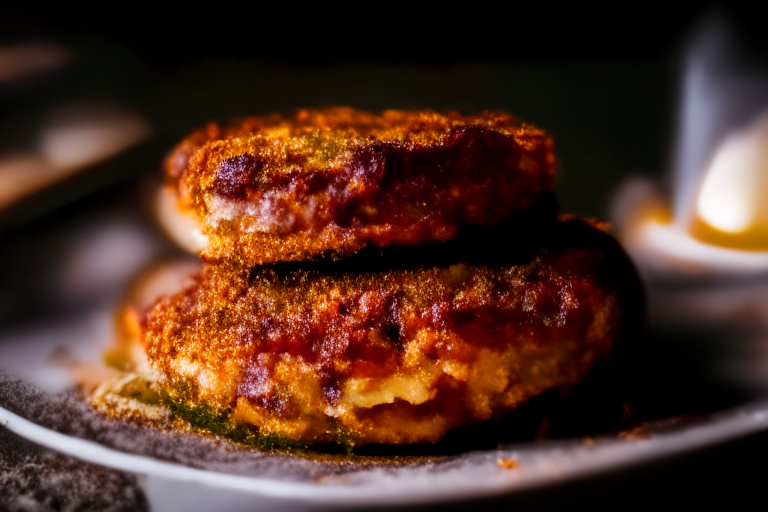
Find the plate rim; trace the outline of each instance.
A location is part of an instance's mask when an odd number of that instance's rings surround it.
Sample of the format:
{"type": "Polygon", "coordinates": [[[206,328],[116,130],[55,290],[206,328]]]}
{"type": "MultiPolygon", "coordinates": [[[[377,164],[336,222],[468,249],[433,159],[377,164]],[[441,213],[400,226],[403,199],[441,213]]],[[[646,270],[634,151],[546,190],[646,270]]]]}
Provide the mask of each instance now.
{"type": "Polygon", "coordinates": [[[651,434],[647,439],[628,440],[615,436],[588,444],[572,439],[539,444],[523,443],[494,450],[468,452],[462,456],[474,457],[478,463],[495,465],[501,473],[510,476],[479,485],[477,481],[465,486],[445,486],[403,485],[407,471],[381,485],[369,482],[344,482],[344,475],[333,480],[313,483],[283,480],[259,476],[240,475],[193,467],[109,448],[93,441],[67,435],[34,423],[0,406],[0,426],[36,444],[87,462],[137,475],[167,479],[248,493],[265,497],[332,505],[371,504],[402,505],[497,496],[569,481],[672,456],[736,439],[768,429],[768,401],[751,403],[715,413],[702,422],[651,434]],[[527,472],[524,464],[511,470],[502,468],[496,462],[498,458],[514,457],[529,451],[544,461],[527,472]]]}

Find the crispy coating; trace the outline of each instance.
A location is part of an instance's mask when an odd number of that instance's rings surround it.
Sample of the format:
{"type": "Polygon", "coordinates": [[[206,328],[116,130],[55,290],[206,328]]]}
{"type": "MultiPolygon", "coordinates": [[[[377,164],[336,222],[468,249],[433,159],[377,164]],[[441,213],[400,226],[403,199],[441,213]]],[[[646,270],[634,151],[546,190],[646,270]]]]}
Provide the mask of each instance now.
{"type": "Polygon", "coordinates": [[[453,113],[387,111],[377,115],[344,107],[317,111],[304,109],[292,117],[249,118],[228,128],[212,124],[186,138],[166,160],[167,186],[175,193],[181,213],[193,213],[199,223],[201,255],[210,262],[235,262],[244,267],[273,262],[345,257],[367,246],[412,245],[455,238],[459,224],[494,224],[530,208],[541,195],[552,191],[555,172],[552,140],[543,131],[502,114],[463,116],[453,113]]]}
{"type": "Polygon", "coordinates": [[[207,265],[190,288],[161,300],[143,316],[141,337],[158,386],[175,399],[206,404],[226,413],[233,421],[258,427],[260,434],[277,434],[306,442],[350,440],[355,444],[436,442],[450,429],[498,416],[548,389],[577,384],[596,363],[606,358],[619,337],[635,325],[639,302],[636,279],[628,261],[612,239],[583,222],[572,219],[550,227],[522,247],[510,250],[503,231],[489,243],[457,241],[365,258],[361,254],[347,261],[318,264],[263,266],[247,271],[223,265],[207,265]],[[408,265],[413,260],[430,261],[432,265],[408,265]]]}

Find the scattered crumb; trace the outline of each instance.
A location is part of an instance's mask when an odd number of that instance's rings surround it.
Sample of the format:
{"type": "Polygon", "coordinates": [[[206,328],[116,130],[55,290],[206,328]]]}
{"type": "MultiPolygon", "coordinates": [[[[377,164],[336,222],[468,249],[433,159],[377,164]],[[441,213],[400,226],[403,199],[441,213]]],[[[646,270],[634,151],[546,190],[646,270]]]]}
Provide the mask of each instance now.
{"type": "Polygon", "coordinates": [[[641,426],[639,426],[634,428],[620,432],[619,437],[625,440],[631,441],[644,440],[650,439],[650,434],[641,426]]]}
{"type": "Polygon", "coordinates": [[[497,465],[502,468],[506,469],[510,469],[517,468],[519,464],[516,459],[512,458],[497,458],[497,465]]]}

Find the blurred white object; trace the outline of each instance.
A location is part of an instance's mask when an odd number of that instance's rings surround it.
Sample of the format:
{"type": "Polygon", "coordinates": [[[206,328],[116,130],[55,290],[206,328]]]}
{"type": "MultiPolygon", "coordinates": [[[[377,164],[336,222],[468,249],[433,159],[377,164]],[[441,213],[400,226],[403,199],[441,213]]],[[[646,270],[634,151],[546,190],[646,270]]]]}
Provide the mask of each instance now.
{"type": "Polygon", "coordinates": [[[760,119],[747,129],[731,133],[717,149],[704,177],[696,203],[696,213],[701,219],[720,231],[731,233],[745,232],[751,229],[762,229],[768,242],[768,185],[768,115],[764,114],[760,119]]]}
{"type": "Polygon", "coordinates": [[[138,144],[151,134],[151,127],[144,117],[131,109],[109,104],[78,104],[57,108],[50,113],[39,133],[38,151],[0,156],[0,210],[41,189],[60,181],[86,167],[114,156],[138,144]]]}
{"type": "Polygon", "coordinates": [[[129,109],[109,104],[78,104],[61,107],[51,112],[45,125],[41,131],[39,139],[39,150],[49,163],[58,168],[73,168],[86,166],[109,157],[137,144],[151,134],[151,129],[147,121],[139,114],[129,109]]]}
{"type": "Polygon", "coordinates": [[[768,178],[768,69],[763,62],[749,61],[724,20],[713,17],[702,25],[690,41],[683,70],[680,123],[669,197],[665,197],[651,179],[628,180],[615,196],[614,219],[620,237],[648,284],[649,319],[653,327],[672,332],[668,344],[677,344],[680,351],[705,353],[712,373],[742,391],[764,394],[768,388],[768,334],[768,178]],[[683,348],[687,338],[695,343],[683,348]]]}
{"type": "Polygon", "coordinates": [[[690,231],[670,221],[663,196],[658,192],[651,180],[638,179],[626,181],[614,198],[616,204],[613,217],[619,230],[619,237],[644,276],[651,279],[687,278],[698,280],[702,278],[727,279],[763,274],[768,278],[768,251],[741,250],[718,246],[695,238],[690,231]]]}
{"type": "Polygon", "coordinates": [[[626,183],[616,196],[614,219],[620,230],[620,236],[644,274],[662,278],[705,278],[725,279],[763,274],[768,278],[768,76],[760,63],[747,61],[724,20],[714,16],[700,26],[688,46],[683,71],[680,122],[670,199],[665,199],[650,180],[636,180],[626,183]]]}
{"type": "Polygon", "coordinates": [[[672,188],[673,204],[673,221],[683,229],[691,223],[696,197],[702,182],[702,176],[718,149],[730,135],[753,124],[768,111],[768,74],[762,62],[750,61],[727,22],[722,17],[714,16],[704,22],[691,38],[685,54],[683,69],[678,136],[676,143],[672,188]]]}

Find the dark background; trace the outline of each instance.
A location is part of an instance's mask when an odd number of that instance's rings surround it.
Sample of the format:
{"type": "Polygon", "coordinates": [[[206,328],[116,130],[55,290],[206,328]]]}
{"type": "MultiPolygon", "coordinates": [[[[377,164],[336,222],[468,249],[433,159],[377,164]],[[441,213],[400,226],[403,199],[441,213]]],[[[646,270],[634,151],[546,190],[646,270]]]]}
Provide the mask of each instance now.
{"type": "MultiPolygon", "coordinates": [[[[359,4],[353,14],[327,7],[241,10],[222,2],[197,12],[188,7],[163,15],[156,9],[110,5],[84,12],[66,6],[42,9],[19,5],[0,7],[0,46],[43,40],[71,49],[74,59],[66,69],[0,86],[0,151],[32,144],[36,124],[48,108],[66,101],[107,100],[131,106],[149,118],[156,132],[149,150],[129,170],[80,188],[65,201],[23,217],[1,236],[0,260],[7,261],[14,241],[53,229],[50,218],[78,216],[111,197],[127,203],[136,199],[135,179],[160,172],[161,157],[183,136],[206,121],[341,104],[370,110],[426,108],[474,113],[486,109],[509,111],[554,134],[560,161],[558,194],[564,211],[607,218],[612,193],[625,177],[636,172],[653,176],[664,186],[675,144],[679,84],[686,43],[698,24],[711,15],[727,18],[749,54],[764,60],[768,41],[759,12],[732,6],[708,5],[686,10],[637,3],[608,8],[511,5],[504,12],[478,6],[452,11],[443,6],[428,15],[416,15],[408,4],[359,4]]],[[[582,505],[600,509],[616,508],[748,506],[763,498],[760,491],[767,473],[758,463],[768,444],[768,435],[764,434],[676,459],[513,497],[491,505],[563,508],[582,505]]],[[[16,293],[6,268],[0,290],[10,296],[16,293]]],[[[24,302],[14,305],[14,319],[24,318],[24,302]]]]}
{"type": "Polygon", "coordinates": [[[328,7],[255,7],[207,6],[197,11],[189,7],[170,12],[140,8],[118,10],[108,6],[87,11],[61,7],[41,9],[5,6],[0,14],[0,44],[45,39],[71,48],[76,60],[63,72],[14,88],[6,85],[0,100],[3,127],[30,124],[34,113],[50,104],[71,99],[109,99],[135,106],[151,118],[159,137],[168,148],[194,128],[208,121],[302,108],[345,104],[369,110],[430,108],[471,113],[487,109],[508,111],[553,133],[560,157],[559,194],[565,210],[581,214],[605,217],[611,192],[626,173],[641,172],[664,175],[674,142],[678,85],[684,45],[694,28],[707,16],[728,17],[751,48],[763,50],[766,40],[756,11],[708,4],[694,9],[660,9],[637,3],[609,9],[581,5],[562,8],[528,2],[501,10],[467,5],[455,10],[443,6],[421,15],[409,4],[365,4],[351,11],[328,7]]]}

